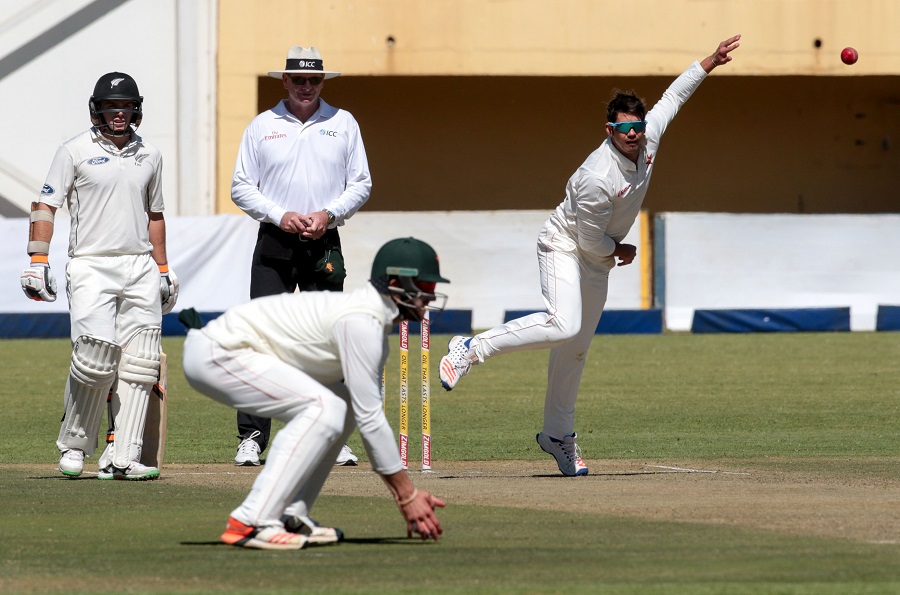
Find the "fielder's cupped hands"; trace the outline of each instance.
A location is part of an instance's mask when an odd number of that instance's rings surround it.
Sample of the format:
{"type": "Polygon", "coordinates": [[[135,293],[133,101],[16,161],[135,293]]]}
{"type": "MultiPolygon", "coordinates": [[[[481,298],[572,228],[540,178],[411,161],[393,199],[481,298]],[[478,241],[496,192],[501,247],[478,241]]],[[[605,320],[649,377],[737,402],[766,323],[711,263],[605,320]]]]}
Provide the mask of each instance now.
{"type": "Polygon", "coordinates": [[[404,503],[398,502],[398,506],[407,523],[407,537],[412,537],[414,533],[418,533],[422,540],[426,540],[430,538],[436,541],[444,531],[434,512],[435,507],[446,507],[445,502],[426,491],[416,490],[412,499],[404,503]]]}
{"type": "Polygon", "coordinates": [[[725,64],[733,59],[729,54],[740,46],[739,39],[740,41],[742,35],[738,34],[727,39],[721,42],[716,50],[710,57],[714,66],[720,66],[725,64]]]}

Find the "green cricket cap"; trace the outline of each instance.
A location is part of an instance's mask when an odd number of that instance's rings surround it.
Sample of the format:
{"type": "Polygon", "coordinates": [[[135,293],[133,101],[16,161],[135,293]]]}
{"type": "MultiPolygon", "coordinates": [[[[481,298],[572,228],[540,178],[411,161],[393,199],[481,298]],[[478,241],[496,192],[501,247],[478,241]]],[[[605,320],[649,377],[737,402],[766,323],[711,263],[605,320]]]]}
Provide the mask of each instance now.
{"type": "Polygon", "coordinates": [[[394,275],[407,276],[420,281],[449,283],[450,281],[440,275],[438,256],[432,247],[426,243],[413,237],[395,239],[386,243],[380,248],[375,257],[373,263],[371,278],[376,279],[394,275]]]}

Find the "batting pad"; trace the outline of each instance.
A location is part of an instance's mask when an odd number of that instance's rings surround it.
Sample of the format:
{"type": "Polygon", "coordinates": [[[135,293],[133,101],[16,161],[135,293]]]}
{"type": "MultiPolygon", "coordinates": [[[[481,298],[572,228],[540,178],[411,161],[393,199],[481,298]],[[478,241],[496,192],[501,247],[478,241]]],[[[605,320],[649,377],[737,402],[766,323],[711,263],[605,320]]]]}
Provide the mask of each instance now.
{"type": "Polygon", "coordinates": [[[147,411],[140,462],[149,467],[161,468],[165,449],[167,422],[167,355],[161,351],[160,356],[160,365],[159,380],[153,387],[150,394],[147,411]]]}
{"type": "Polygon", "coordinates": [[[74,343],[69,377],[66,385],[65,400],[65,412],[57,443],[58,450],[79,449],[89,456],[96,450],[99,429],[99,424],[107,394],[112,383],[121,357],[121,348],[115,343],[87,335],[81,335],[74,343]]]}
{"type": "Polygon", "coordinates": [[[123,351],[118,373],[117,392],[119,396],[120,408],[115,421],[115,435],[112,452],[112,463],[116,468],[125,469],[134,461],[140,461],[149,396],[152,388],[158,379],[160,366],[160,338],[161,332],[159,326],[139,330],[129,339],[123,351]]]}

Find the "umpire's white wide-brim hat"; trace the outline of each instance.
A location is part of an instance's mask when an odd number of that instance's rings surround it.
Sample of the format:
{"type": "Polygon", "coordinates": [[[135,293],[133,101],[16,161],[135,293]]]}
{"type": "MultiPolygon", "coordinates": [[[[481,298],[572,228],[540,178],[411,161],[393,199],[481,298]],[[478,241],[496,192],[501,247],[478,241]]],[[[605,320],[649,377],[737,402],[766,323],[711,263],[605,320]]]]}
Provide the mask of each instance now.
{"type": "Polygon", "coordinates": [[[340,72],[329,71],[325,70],[323,60],[317,48],[313,47],[306,48],[299,46],[294,46],[289,49],[284,70],[268,71],[268,76],[281,79],[283,74],[296,75],[311,74],[322,74],[325,80],[340,76],[340,72]]]}

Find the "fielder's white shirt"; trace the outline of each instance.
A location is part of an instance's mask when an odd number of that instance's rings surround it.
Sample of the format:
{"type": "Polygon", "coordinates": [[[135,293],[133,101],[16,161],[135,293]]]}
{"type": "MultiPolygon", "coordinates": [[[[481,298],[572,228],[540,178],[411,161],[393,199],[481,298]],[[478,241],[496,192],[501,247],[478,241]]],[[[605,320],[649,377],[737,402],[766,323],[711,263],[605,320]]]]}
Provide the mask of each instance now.
{"type": "Polygon", "coordinates": [[[327,209],[336,215],[336,224],[342,224],[369,199],[372,183],[365,151],[358,124],[350,112],[332,107],[320,98],[319,109],[304,123],[288,111],[285,100],[257,116],[246,129],[242,138],[233,174],[232,197],[235,204],[255,220],[278,225],[287,210],[305,214],[327,209]]]}
{"type": "Polygon", "coordinates": [[[247,348],[276,357],[284,362],[301,370],[323,385],[330,386],[343,380],[351,395],[351,405],[358,428],[375,471],[387,475],[403,469],[393,432],[384,414],[381,391],[381,379],[389,349],[388,336],[399,313],[398,308],[390,298],[377,292],[371,283],[362,288],[349,292],[304,292],[261,297],[231,308],[203,328],[202,332],[225,349],[232,350],[247,348]]]}
{"type": "Polygon", "coordinates": [[[67,202],[71,220],[71,225],[68,257],[148,254],[151,250],[148,211],[164,212],[162,189],[162,157],[160,151],[135,134],[122,151],[93,127],[62,144],[57,150],[41,193],[40,201],[57,208],[67,202]]]}
{"type": "Polygon", "coordinates": [[[708,75],[696,61],[671,84],[659,101],[646,115],[647,125],[644,136],[644,144],[639,153],[637,164],[633,163],[616,149],[609,137],[586,160],[571,177],[567,183],[565,199],[552,214],[550,220],[553,225],[576,242],[580,253],[589,263],[607,259],[615,250],[616,242],[623,241],[636,219],[648,189],[661,137],[679,109],[708,75]]]}

